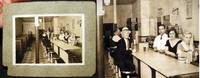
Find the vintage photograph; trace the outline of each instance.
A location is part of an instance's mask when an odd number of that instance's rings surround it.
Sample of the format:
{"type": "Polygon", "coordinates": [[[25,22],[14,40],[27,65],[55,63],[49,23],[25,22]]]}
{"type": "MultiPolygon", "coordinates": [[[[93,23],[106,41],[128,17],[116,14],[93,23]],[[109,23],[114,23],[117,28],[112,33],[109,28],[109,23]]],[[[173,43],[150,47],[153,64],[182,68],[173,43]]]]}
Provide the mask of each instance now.
{"type": "Polygon", "coordinates": [[[16,47],[14,54],[15,64],[79,64],[83,63],[83,59],[82,42],[83,38],[82,34],[83,30],[82,31],[83,23],[83,14],[73,14],[55,15],[51,15],[45,14],[47,15],[39,15],[41,16],[33,15],[21,15],[17,16],[17,15],[13,17],[14,21],[15,29],[15,43],[16,47]]]}
{"type": "Polygon", "coordinates": [[[3,31],[3,65],[7,66],[5,74],[16,77],[51,77],[84,78],[199,78],[199,20],[199,0],[58,0],[27,0],[31,2],[21,2],[8,5],[4,11],[4,25],[5,29],[3,31]],[[68,13],[82,13],[80,14],[66,14],[68,13]],[[6,48],[8,47],[13,47],[14,49],[6,48]]]}

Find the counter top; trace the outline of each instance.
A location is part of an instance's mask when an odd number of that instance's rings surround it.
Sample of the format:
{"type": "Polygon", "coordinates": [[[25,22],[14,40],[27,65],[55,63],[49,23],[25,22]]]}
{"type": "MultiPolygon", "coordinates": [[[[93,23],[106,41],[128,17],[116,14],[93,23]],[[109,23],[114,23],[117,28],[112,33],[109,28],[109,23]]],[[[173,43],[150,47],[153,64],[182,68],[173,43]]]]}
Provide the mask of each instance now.
{"type": "Polygon", "coordinates": [[[51,42],[55,45],[59,46],[61,49],[66,50],[73,50],[80,49],[80,47],[74,46],[66,43],[60,40],[51,40],[51,42]]]}
{"type": "Polygon", "coordinates": [[[171,77],[180,75],[191,74],[198,73],[199,71],[199,67],[197,66],[195,66],[191,64],[187,64],[178,62],[178,60],[174,58],[167,56],[164,54],[163,54],[156,52],[152,51],[154,50],[150,50],[146,52],[134,52],[132,53],[134,57],[135,57],[141,61],[142,62],[146,64],[157,71],[158,72],[162,74],[167,77],[171,77]]]}

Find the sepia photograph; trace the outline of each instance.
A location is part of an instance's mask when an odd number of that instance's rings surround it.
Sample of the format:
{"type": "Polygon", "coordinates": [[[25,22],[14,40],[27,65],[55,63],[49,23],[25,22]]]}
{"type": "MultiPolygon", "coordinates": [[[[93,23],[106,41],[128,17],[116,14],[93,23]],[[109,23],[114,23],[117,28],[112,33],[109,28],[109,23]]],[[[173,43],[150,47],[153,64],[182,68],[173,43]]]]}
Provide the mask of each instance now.
{"type": "Polygon", "coordinates": [[[4,68],[6,76],[2,77],[53,77],[82,78],[199,78],[199,26],[199,0],[57,0],[26,0],[28,1],[5,4],[4,7],[3,14],[4,19],[3,23],[4,27],[3,32],[3,50],[2,54],[3,60],[3,65],[8,68],[4,68]]]}
{"type": "Polygon", "coordinates": [[[84,60],[83,59],[82,42],[83,38],[82,31],[84,14],[65,14],[61,15],[57,14],[51,15],[46,14],[38,16],[36,15],[19,15],[13,16],[15,28],[15,39],[15,47],[14,56],[15,64],[82,64],[84,60]]]}

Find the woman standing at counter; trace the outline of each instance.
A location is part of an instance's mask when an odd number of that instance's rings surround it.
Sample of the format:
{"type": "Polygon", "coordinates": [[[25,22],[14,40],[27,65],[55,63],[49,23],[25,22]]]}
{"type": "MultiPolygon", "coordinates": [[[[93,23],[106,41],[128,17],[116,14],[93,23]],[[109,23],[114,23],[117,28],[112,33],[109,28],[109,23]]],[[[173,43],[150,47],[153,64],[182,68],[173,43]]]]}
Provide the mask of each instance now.
{"type": "Polygon", "coordinates": [[[118,28],[114,30],[114,36],[112,37],[113,47],[117,46],[119,40],[121,39],[120,34],[121,33],[119,29],[118,28]]]}
{"type": "Polygon", "coordinates": [[[121,41],[121,32],[119,28],[115,28],[117,29],[114,29],[114,36],[112,38],[112,45],[110,49],[111,49],[110,54],[112,58],[113,56],[114,62],[114,64],[116,64],[116,60],[115,56],[116,58],[117,46],[119,42],[120,39],[121,41]]]}
{"type": "Polygon", "coordinates": [[[191,32],[187,32],[183,34],[183,41],[178,45],[177,52],[178,56],[178,60],[181,61],[188,63],[189,63],[193,61],[194,49],[193,40],[192,33],[191,32]]]}
{"type": "Polygon", "coordinates": [[[178,35],[175,29],[170,29],[168,32],[168,34],[169,40],[166,41],[165,48],[166,46],[165,52],[166,54],[171,56],[177,58],[177,47],[180,42],[181,44],[181,40],[179,38],[178,40],[178,35]]]}

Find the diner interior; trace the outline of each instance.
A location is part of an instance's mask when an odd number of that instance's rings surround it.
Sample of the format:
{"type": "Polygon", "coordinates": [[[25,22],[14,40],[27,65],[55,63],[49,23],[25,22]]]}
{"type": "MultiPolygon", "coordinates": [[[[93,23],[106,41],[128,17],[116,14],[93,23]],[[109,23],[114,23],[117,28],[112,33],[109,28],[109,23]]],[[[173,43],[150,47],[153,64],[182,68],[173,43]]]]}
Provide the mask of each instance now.
{"type": "MultiPolygon", "coordinates": [[[[98,53],[104,55],[104,63],[105,73],[103,73],[105,78],[172,78],[199,78],[199,37],[198,8],[198,0],[104,0],[102,7],[101,3],[97,4],[97,9],[104,9],[97,11],[97,15],[99,12],[98,21],[99,30],[103,32],[103,40],[102,40],[104,47],[96,49],[103,49],[103,53],[98,53]],[[192,57],[197,59],[189,63],[185,62],[180,62],[178,54],[174,56],[167,52],[163,51],[154,50],[154,46],[155,38],[160,34],[159,27],[165,25],[165,33],[169,35],[168,31],[173,31],[169,29],[174,29],[177,34],[177,38],[183,42],[186,32],[190,32],[192,38],[191,38],[194,48],[193,53],[197,55],[192,57]],[[121,37],[123,38],[122,34],[125,27],[127,27],[131,32],[129,36],[129,42],[131,50],[132,50],[133,64],[135,68],[134,72],[129,71],[125,71],[117,64],[118,60],[116,59],[117,55],[115,55],[115,48],[113,51],[113,39],[115,35],[116,29],[119,29],[121,33],[121,37]]],[[[96,36],[102,36],[101,34],[96,36]]],[[[165,44],[164,42],[159,44],[165,44]]],[[[101,43],[98,44],[101,45],[101,43]]],[[[121,46],[116,46],[119,47],[121,46]]]]}
{"type": "Polygon", "coordinates": [[[39,17],[38,18],[38,29],[35,25],[35,17],[17,17],[15,18],[16,32],[16,64],[63,64],[78,63],[82,63],[82,48],[81,25],[81,16],[41,16],[39,17]]]}
{"type": "MultiPolygon", "coordinates": [[[[57,0],[60,1],[90,1],[96,3],[97,18],[96,33],[96,70],[93,76],[85,77],[84,78],[199,78],[199,0],[57,0]],[[172,44],[176,46],[175,53],[170,53],[169,49],[170,43],[174,43],[171,38],[172,36],[178,44],[172,44]],[[160,40],[165,39],[161,37],[165,34],[166,41],[160,41],[156,47],[156,40],[156,39],[160,40]],[[123,46],[127,47],[122,49],[120,43],[117,43],[124,39],[123,46]],[[187,42],[188,42],[189,46],[186,50],[182,50],[187,42]],[[118,35],[118,38],[113,36],[118,35]],[[164,46],[164,49],[160,46],[164,46]],[[167,40],[169,45],[167,45],[167,40]]],[[[61,17],[57,16],[42,16],[38,18],[39,24],[37,30],[34,24],[35,17],[21,17],[15,18],[16,30],[16,50],[15,54],[16,58],[15,63],[18,64],[57,64],[84,63],[83,57],[82,44],[82,28],[82,21],[81,17],[71,17],[65,16],[61,17]],[[65,32],[74,34],[74,41],[70,43],[63,38],[59,38],[61,34],[65,33],[65,32]],[[47,35],[51,32],[51,39],[47,35]],[[65,47],[70,45],[69,49],[65,47]]],[[[29,1],[48,1],[46,0],[26,0],[29,1]]],[[[75,78],[81,78],[83,77],[72,77],[75,78]]],[[[49,0],[54,1],[56,0],[49,0]]]]}

